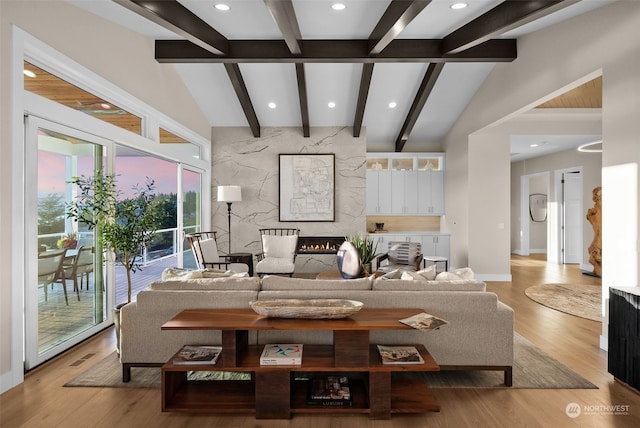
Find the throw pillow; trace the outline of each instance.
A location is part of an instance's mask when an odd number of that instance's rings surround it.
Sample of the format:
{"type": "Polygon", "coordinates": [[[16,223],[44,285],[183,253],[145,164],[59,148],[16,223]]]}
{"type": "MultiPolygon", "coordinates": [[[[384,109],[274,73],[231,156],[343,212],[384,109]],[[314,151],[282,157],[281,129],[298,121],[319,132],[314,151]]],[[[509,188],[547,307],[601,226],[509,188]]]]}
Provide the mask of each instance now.
{"type": "Polygon", "coordinates": [[[462,280],[462,278],[454,273],[452,272],[441,272],[436,276],[435,280],[438,281],[451,281],[462,280]]]}
{"type": "Polygon", "coordinates": [[[462,268],[456,269],[452,272],[454,273],[460,277],[465,280],[473,280],[474,278],[474,272],[468,267],[464,267],[466,268],[462,268]]]}
{"type": "Polygon", "coordinates": [[[286,236],[281,236],[263,235],[262,237],[263,249],[266,257],[293,259],[296,249],[298,240],[298,236],[294,235],[286,236]]]}
{"type": "Polygon", "coordinates": [[[415,276],[417,276],[415,272],[411,272],[403,271],[400,279],[403,280],[407,280],[422,279],[420,278],[415,278],[415,276]]]}
{"type": "Polygon", "coordinates": [[[384,280],[393,279],[400,279],[402,275],[402,271],[400,269],[397,269],[393,270],[380,277],[380,279],[384,280]]]}

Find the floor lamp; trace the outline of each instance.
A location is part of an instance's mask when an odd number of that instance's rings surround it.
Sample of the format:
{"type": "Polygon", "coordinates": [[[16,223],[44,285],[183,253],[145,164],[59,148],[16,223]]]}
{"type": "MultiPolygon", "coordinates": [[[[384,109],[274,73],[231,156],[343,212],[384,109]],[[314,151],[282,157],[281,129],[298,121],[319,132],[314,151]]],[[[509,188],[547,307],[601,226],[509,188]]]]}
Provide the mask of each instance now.
{"type": "Polygon", "coordinates": [[[228,206],[228,232],[229,242],[228,253],[231,254],[231,208],[232,202],[242,201],[241,192],[241,186],[230,186],[218,186],[217,191],[217,198],[218,202],[226,202],[228,206]]]}

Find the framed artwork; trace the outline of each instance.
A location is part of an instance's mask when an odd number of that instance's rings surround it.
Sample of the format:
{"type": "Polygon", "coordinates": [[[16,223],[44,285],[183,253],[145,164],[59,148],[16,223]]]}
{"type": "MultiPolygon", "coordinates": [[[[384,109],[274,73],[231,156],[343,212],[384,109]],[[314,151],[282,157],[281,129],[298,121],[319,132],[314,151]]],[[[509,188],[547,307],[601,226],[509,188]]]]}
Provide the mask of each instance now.
{"type": "Polygon", "coordinates": [[[335,154],[279,154],[279,220],[283,222],[288,221],[326,221],[331,222],[335,221],[335,154]]]}

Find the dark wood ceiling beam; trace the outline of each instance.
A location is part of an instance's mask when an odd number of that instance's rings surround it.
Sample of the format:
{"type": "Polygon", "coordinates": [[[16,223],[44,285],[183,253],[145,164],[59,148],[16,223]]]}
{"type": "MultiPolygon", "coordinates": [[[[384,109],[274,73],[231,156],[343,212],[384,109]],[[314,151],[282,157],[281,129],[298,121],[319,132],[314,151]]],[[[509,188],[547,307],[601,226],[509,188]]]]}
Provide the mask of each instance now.
{"type": "Polygon", "coordinates": [[[360,136],[361,129],[367,100],[374,66],[374,63],[365,63],[363,66],[358,97],[353,128],[353,136],[356,138],[360,136]]]}
{"type": "Polygon", "coordinates": [[[304,137],[310,137],[310,126],[307,95],[305,71],[303,63],[296,63],[296,72],[298,84],[298,90],[300,106],[303,134],[304,137]]]}
{"type": "Polygon", "coordinates": [[[416,0],[412,1],[402,0],[393,0],[390,4],[372,32],[369,38],[369,55],[376,55],[383,51],[389,44],[432,0],[416,0]]]}
{"type": "Polygon", "coordinates": [[[292,1],[290,0],[264,0],[264,2],[271,14],[274,20],[278,26],[291,53],[295,55],[301,55],[301,47],[299,42],[302,38],[292,1]]]}
{"type": "Polygon", "coordinates": [[[402,151],[419,116],[444,66],[444,63],[431,63],[427,70],[412,104],[409,112],[405,120],[395,144],[396,153],[402,151]]]}
{"type": "Polygon", "coordinates": [[[440,39],[396,39],[390,43],[386,49],[377,56],[368,56],[368,40],[311,40],[301,41],[302,55],[292,55],[285,42],[281,40],[241,40],[229,41],[229,54],[225,56],[218,56],[188,41],[180,40],[155,40],[155,59],[162,63],[333,63],[383,63],[416,62],[511,62],[517,58],[516,39],[497,39],[488,41],[457,54],[442,54],[440,39]]]}
{"type": "Polygon", "coordinates": [[[228,40],[196,15],[181,4],[174,0],[112,0],[115,2],[157,24],[168,30],[185,37],[189,41],[215,55],[225,55],[228,51],[228,40]]]}
{"type": "Polygon", "coordinates": [[[521,0],[507,0],[484,14],[446,36],[442,42],[442,52],[447,53],[458,53],[499,36],[513,29],[548,15],[577,2],[578,0],[529,1],[521,0]]]}
{"type": "Polygon", "coordinates": [[[247,89],[241,74],[238,64],[226,63],[224,65],[245,115],[247,119],[250,128],[254,137],[260,137],[260,125],[254,109],[247,89]]]}

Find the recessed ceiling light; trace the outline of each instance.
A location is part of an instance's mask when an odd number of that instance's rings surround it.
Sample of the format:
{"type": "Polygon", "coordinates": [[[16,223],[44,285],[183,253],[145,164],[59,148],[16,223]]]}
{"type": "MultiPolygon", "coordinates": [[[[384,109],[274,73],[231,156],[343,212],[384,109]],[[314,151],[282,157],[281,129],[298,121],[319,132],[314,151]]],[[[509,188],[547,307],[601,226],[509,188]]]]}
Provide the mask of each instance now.
{"type": "Polygon", "coordinates": [[[395,108],[397,105],[397,103],[395,102],[391,102],[388,104],[389,108],[395,108]]]}
{"type": "Polygon", "coordinates": [[[274,102],[269,102],[268,105],[269,108],[274,109],[277,107],[276,103],[274,102]]]}
{"type": "Polygon", "coordinates": [[[539,146],[539,144],[535,143],[531,144],[530,143],[530,147],[534,148],[539,146]]]}
{"type": "Polygon", "coordinates": [[[223,4],[221,2],[220,4],[216,4],[214,7],[218,10],[222,11],[226,11],[230,10],[230,8],[227,4],[223,4]]]}
{"type": "Polygon", "coordinates": [[[332,4],[331,8],[334,10],[339,11],[343,10],[347,7],[344,4],[340,3],[334,3],[336,4],[332,4]]]}
{"type": "Polygon", "coordinates": [[[106,110],[111,109],[111,105],[110,105],[106,103],[101,103],[100,106],[101,107],[106,110]]]}
{"type": "Polygon", "coordinates": [[[329,108],[334,108],[336,106],[335,102],[329,102],[328,105],[329,108]]]}
{"type": "Polygon", "coordinates": [[[23,70],[24,75],[31,78],[35,78],[36,76],[36,75],[33,71],[24,69],[26,70],[23,70]]]}
{"type": "Polygon", "coordinates": [[[466,8],[469,5],[466,3],[461,2],[459,3],[455,3],[450,6],[451,9],[457,10],[466,8]]]}

